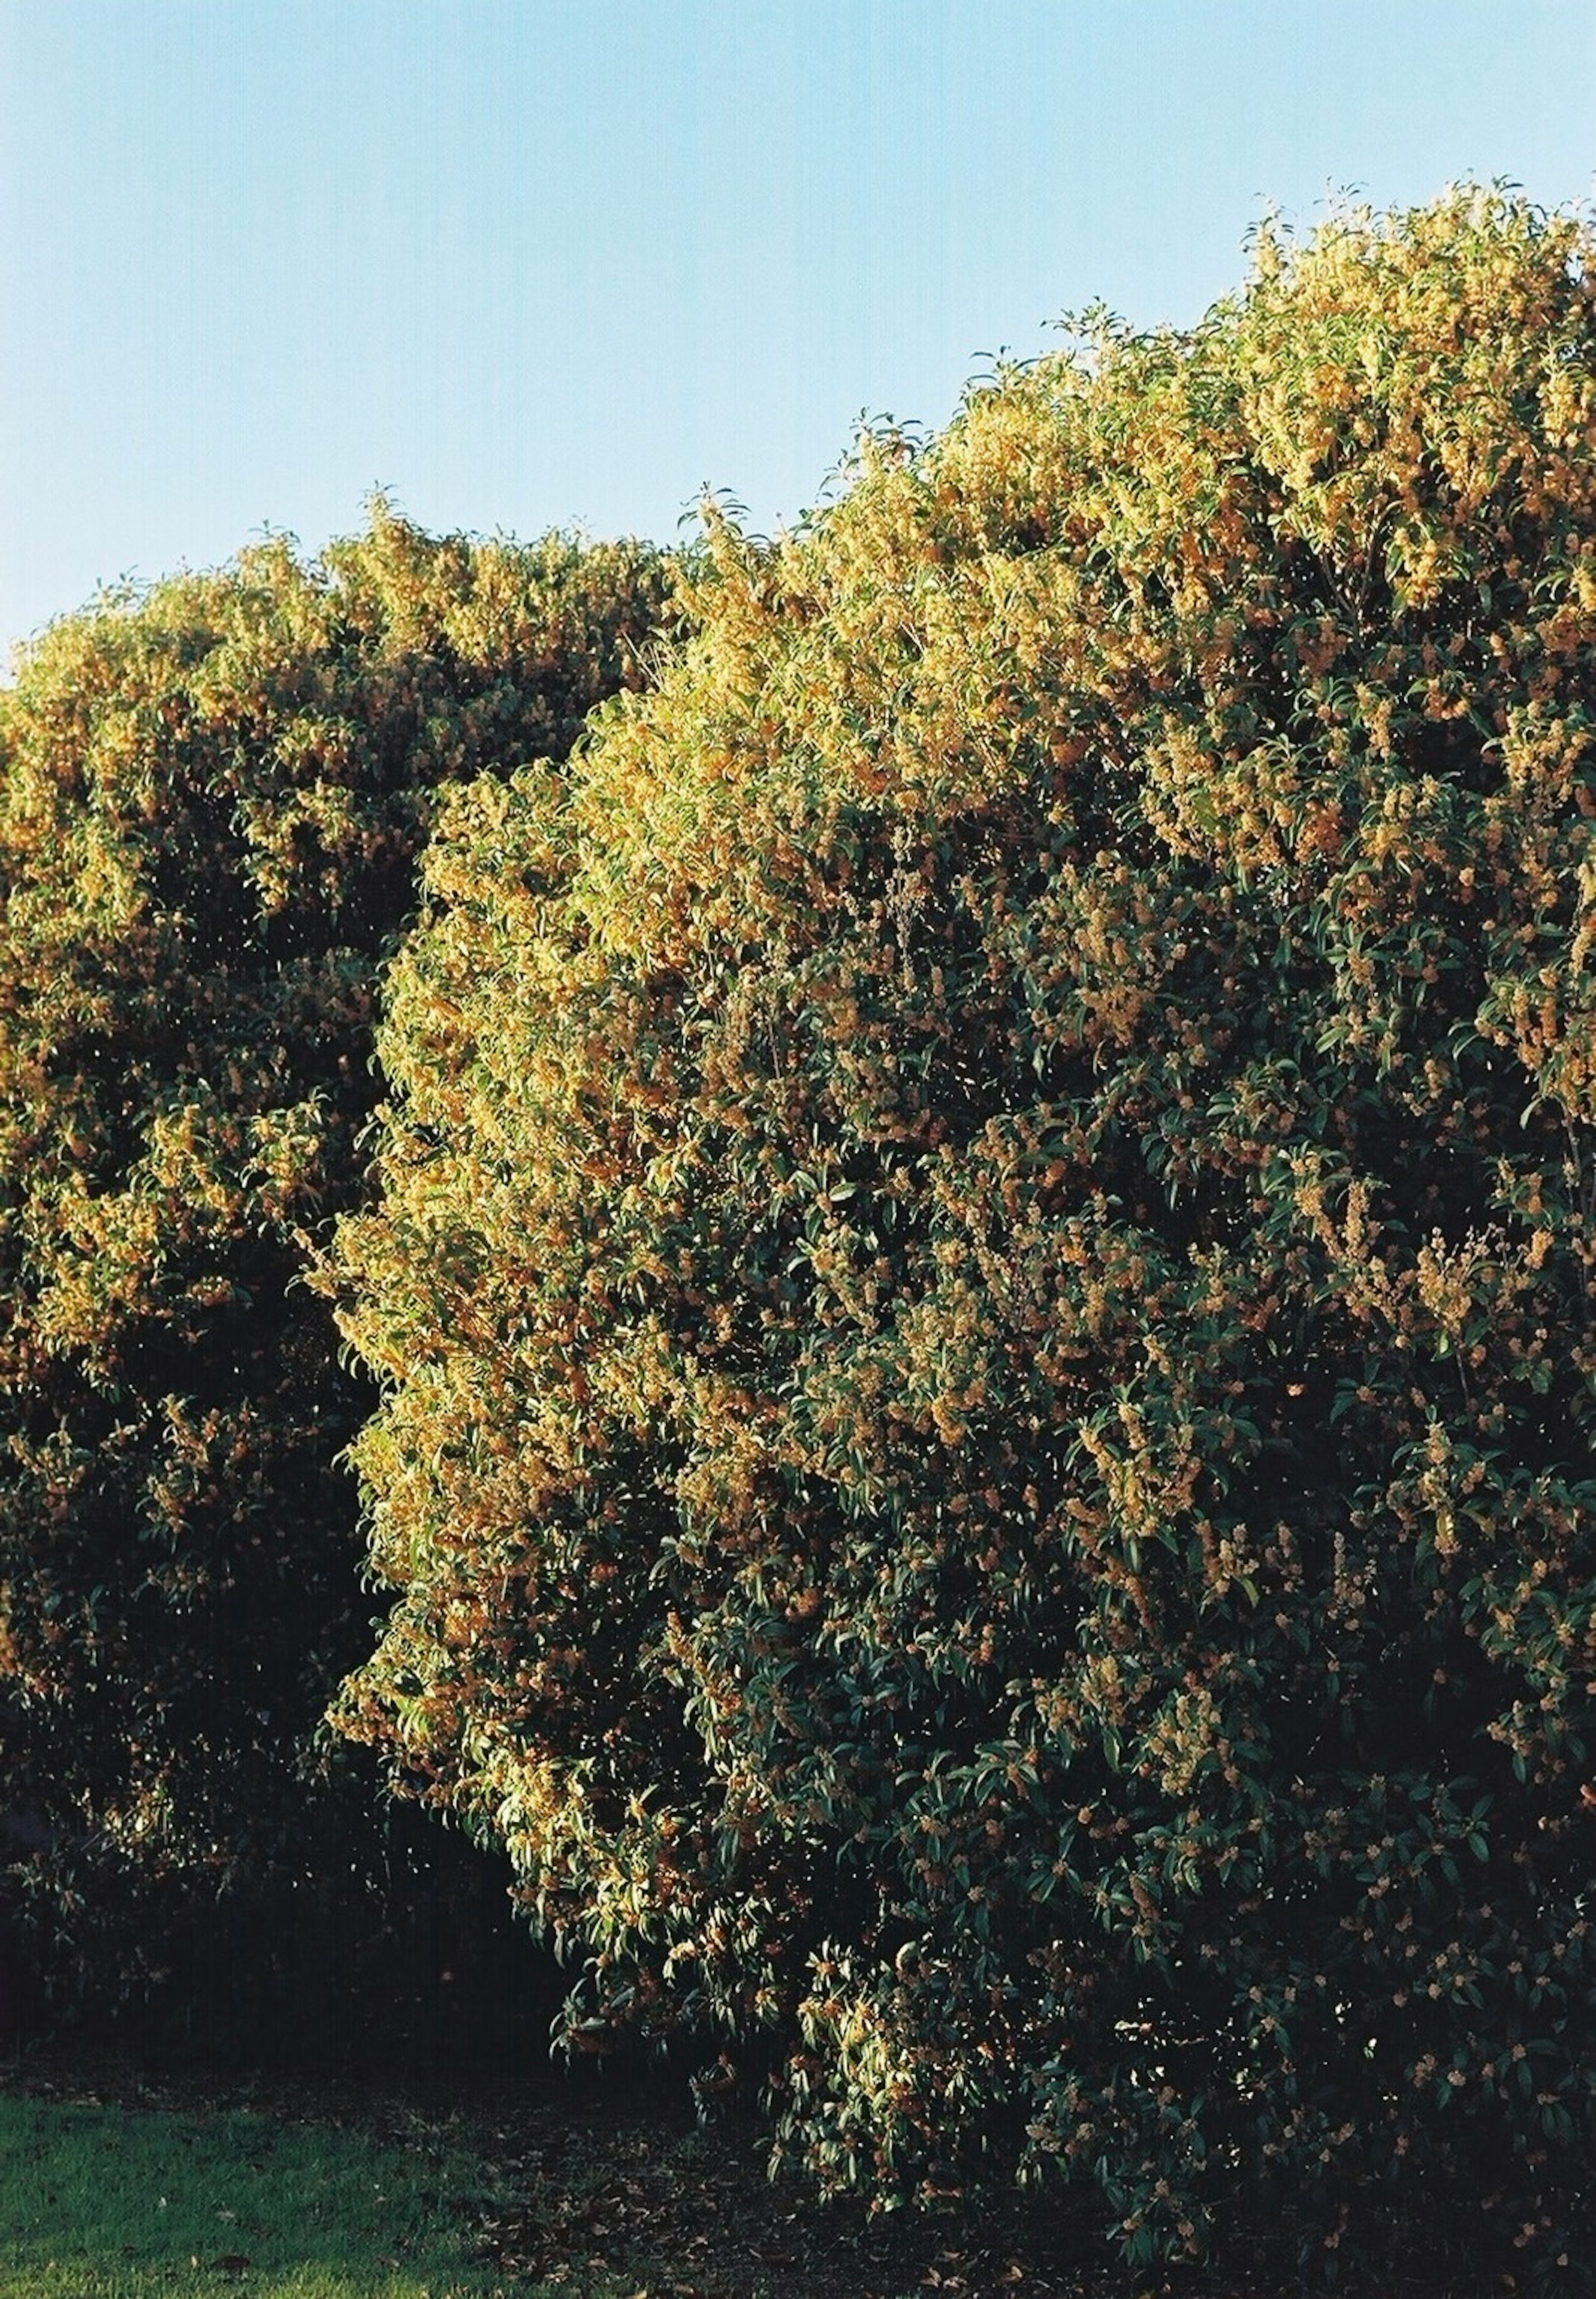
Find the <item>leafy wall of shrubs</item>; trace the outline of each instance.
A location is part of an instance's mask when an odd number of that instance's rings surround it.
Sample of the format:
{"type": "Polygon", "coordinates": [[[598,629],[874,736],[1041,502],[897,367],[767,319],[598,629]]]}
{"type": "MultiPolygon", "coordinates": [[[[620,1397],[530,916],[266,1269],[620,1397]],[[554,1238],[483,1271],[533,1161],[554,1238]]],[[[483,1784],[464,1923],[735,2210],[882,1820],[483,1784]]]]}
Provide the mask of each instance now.
{"type": "Polygon", "coordinates": [[[1093,318],[1079,351],[998,378],[924,452],[877,439],[844,499],[772,548],[717,524],[696,636],[653,692],[611,706],[569,781],[538,769],[453,791],[426,867],[430,911],[392,975],[378,1204],[339,1227],[344,1329],[386,1390],[357,1450],[390,1617],[339,1710],[405,1784],[508,1848],[525,1904],[577,1965],[568,2038],[686,2029],[771,2081],[778,2150],[832,2187],[936,2199],[1015,2172],[1093,2183],[1131,2255],[1192,2251],[1251,2183],[1295,2195],[1323,2237],[1361,2179],[1435,2182],[1565,2262],[1596,2125],[1590,1889],[1596,1841],[1596,254],[1585,227],[1489,194],[1382,220],[1345,213],[1302,246],[1264,234],[1250,286],[1189,335],[1135,336],[1093,318]]]}
{"type": "Polygon", "coordinates": [[[667,563],[644,546],[585,547],[557,535],[528,547],[428,538],[378,502],[368,532],[306,565],[287,541],[268,541],[219,574],[180,577],[63,619],[27,647],[0,703],[0,1812],[10,1817],[14,1884],[79,1972],[102,1983],[171,1961],[179,1909],[300,1886],[358,1899],[395,1855],[362,1794],[314,1786],[312,1745],[328,1693],[368,1644],[353,1481],[338,1456],[371,1402],[365,1379],[341,1364],[327,1305],[298,1282],[334,1216],[361,1201],[363,1132],[378,1088],[371,1060],[376,975],[416,901],[416,862],[441,785],[566,755],[591,704],[636,678],[670,593],[667,563]]]}

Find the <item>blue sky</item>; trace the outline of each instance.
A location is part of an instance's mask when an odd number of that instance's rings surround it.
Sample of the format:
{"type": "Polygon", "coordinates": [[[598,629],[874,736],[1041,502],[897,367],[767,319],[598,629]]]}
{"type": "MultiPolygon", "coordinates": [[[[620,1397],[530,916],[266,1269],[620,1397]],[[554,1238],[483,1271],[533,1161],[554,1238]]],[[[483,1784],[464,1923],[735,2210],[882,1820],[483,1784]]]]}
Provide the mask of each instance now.
{"type": "Polygon", "coordinates": [[[219,562],[266,527],[293,530],[309,548],[361,524],[363,497],[380,484],[426,526],[533,535],[553,524],[669,536],[703,484],[731,492],[766,530],[812,502],[864,411],[939,425],[987,355],[1043,350],[1058,316],[1101,297],[1137,324],[1189,321],[1244,275],[1243,235],[1269,202],[1309,223],[1330,187],[1354,187],[1378,206],[1425,199],[1459,177],[1512,178],[1545,205],[1589,202],[1596,187],[1596,0],[0,0],[0,643],[27,634],[112,579],[219,562]]]}

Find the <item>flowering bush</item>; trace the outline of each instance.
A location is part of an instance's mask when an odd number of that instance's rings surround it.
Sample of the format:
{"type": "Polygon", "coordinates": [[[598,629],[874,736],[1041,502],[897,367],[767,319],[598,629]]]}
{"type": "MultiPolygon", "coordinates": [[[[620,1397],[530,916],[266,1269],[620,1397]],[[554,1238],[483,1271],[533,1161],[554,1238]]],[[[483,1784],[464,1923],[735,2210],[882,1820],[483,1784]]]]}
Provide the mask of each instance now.
{"type": "Polygon", "coordinates": [[[280,540],[248,551],[233,568],[106,599],[31,643],[0,706],[0,1797],[37,1911],[97,1971],[170,1958],[151,1895],[164,1880],[201,1896],[302,1872],[320,1830],[323,1888],[366,1857],[349,1839],[355,1804],[312,1822],[303,1772],[325,1700],[363,1643],[354,1488],[337,1457],[370,1404],[365,1382],[340,1366],[326,1305],[294,1283],[333,1216],[360,1200],[376,969],[415,902],[415,859],[441,784],[568,751],[589,705],[626,681],[665,603],[668,570],[645,549],[433,542],[378,502],[369,532],[308,567],[280,540]]]}
{"type": "Polygon", "coordinates": [[[426,868],[430,909],[392,975],[378,1203],[338,1230],[344,1329],[386,1391],[356,1448],[389,1618],[337,1711],[404,1783],[507,1847],[523,1902],[578,1965],[566,2039],[684,2030],[770,2077],[777,2152],[831,2187],[930,2199],[1015,2173],[1094,2182],[1131,2256],[1193,2253],[1243,2184],[1273,2182],[1334,2243],[1338,2199],[1368,2177],[1446,2181],[1555,2263],[1596,2132],[1590,1884],[1596,1838],[1596,252],[1583,225],[1467,192],[1409,214],[1336,216],[1307,245],[1262,234],[1251,285],[1188,335],[1134,336],[1093,315],[1077,351],[999,377],[925,450],[875,438],[844,497],[774,547],[713,518],[699,629],[652,693],[612,703],[569,780],[536,769],[453,792],[426,868]]]}

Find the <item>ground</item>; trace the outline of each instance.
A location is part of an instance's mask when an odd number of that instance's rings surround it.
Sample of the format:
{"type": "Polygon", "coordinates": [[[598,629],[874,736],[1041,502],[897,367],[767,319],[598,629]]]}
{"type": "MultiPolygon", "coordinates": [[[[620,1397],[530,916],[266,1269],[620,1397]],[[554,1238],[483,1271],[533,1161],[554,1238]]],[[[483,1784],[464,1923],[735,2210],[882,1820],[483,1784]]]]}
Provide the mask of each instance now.
{"type": "MultiPolygon", "coordinates": [[[[1107,2250],[1090,2207],[1017,2204],[964,2221],[871,2220],[856,2206],[819,2206],[793,2187],[768,2180],[756,2133],[734,2122],[704,2127],[678,2102],[655,2087],[536,2074],[514,2082],[381,2082],[232,2076],[79,2054],[33,2054],[0,2067],[0,2087],[37,2096],[144,2109],[245,2105],[292,2121],[353,2126],[389,2139],[442,2130],[482,2156],[493,2173],[474,2237],[506,2299],[520,2292],[568,2293],[575,2299],[901,2299],[925,2292],[1001,2299],[1285,2299],[1326,2288],[1317,2267],[1301,2273],[1288,2228],[1277,2220],[1234,2245],[1227,2257],[1200,2275],[1125,2270],[1107,2250]]],[[[1333,2286],[1338,2299],[1467,2299],[1511,2287],[1500,2275],[1482,2282],[1437,2239],[1409,2245],[1371,2221],[1366,2259],[1333,2286]]]]}

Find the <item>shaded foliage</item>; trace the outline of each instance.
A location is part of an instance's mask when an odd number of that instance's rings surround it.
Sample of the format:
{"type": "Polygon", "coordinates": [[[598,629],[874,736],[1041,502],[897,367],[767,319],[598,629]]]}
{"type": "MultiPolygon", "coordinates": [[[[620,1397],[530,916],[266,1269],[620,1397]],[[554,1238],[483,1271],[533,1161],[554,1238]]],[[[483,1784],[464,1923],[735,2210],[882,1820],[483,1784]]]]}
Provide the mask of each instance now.
{"type": "Polygon", "coordinates": [[[1548,2265],[1565,2262],[1596,2122],[1592,1971],[1596,1150],[1589,955],[1596,925],[1596,273],[1584,226],[1467,192],[1404,216],[1339,215],[1305,245],[1261,235],[1251,284],[1189,335],[1134,336],[1093,314],[1077,352],[999,377],[925,451],[873,439],[845,495],[776,547],[713,521],[700,631],[652,693],[611,706],[570,783],[536,771],[453,793],[427,867],[431,910],[391,976],[379,1206],[339,1228],[345,1330],[386,1390],[357,1449],[390,1619],[338,1711],[404,1783],[508,1847],[524,1903],[578,1966],[566,2040],[586,2048],[627,2025],[708,2038],[707,2084],[767,2072],[780,2154],[828,2186],[933,2201],[1014,2173],[1093,2183],[1131,2257],[1193,2252],[1243,2189],[1292,2190],[1333,2253],[1342,2200],[1363,2179],[1444,2187],[1548,2265]]]}
{"type": "Polygon", "coordinates": [[[378,1088],[371,1060],[375,973],[415,903],[416,860],[441,784],[567,754],[590,705],[632,678],[669,597],[668,566],[644,547],[432,540],[378,502],[368,532],[305,565],[285,540],[264,543],[219,574],[180,577],[63,619],[27,647],[0,707],[0,1805],[10,1822],[14,1884],[80,1974],[101,1985],[171,1964],[179,1915],[240,1891],[276,1895],[278,1922],[310,1922],[328,1894],[356,1900],[395,1855],[413,1882],[431,1857],[404,1823],[397,1855],[357,1790],[312,1787],[313,1742],[328,1695],[366,1643],[353,1483],[338,1455],[370,1404],[365,1380],[340,1365],[327,1306],[296,1282],[332,1217],[361,1200],[363,1130],[378,1088]]]}

